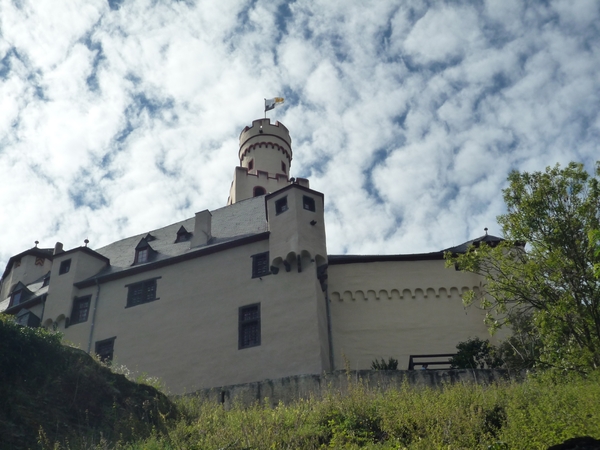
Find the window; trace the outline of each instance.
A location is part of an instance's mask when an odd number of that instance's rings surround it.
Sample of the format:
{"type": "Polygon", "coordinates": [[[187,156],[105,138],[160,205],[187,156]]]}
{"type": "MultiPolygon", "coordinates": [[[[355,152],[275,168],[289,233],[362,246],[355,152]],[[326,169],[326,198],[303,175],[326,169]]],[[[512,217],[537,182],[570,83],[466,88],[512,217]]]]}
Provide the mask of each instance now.
{"type": "Polygon", "coordinates": [[[255,197],[263,195],[267,194],[266,193],[266,189],[260,186],[256,186],[253,190],[253,196],[255,197]]]}
{"type": "Polygon", "coordinates": [[[288,173],[286,172],[287,168],[285,163],[282,160],[281,165],[281,167],[284,174],[288,173]]]}
{"type": "Polygon", "coordinates": [[[253,170],[254,164],[254,163],[253,159],[249,161],[248,165],[248,169],[249,171],[253,170]]]}
{"type": "Polygon", "coordinates": [[[269,263],[269,252],[266,252],[258,254],[252,255],[252,278],[256,278],[264,276],[270,274],[269,263]]]}
{"type": "Polygon", "coordinates": [[[306,210],[315,212],[314,211],[316,210],[315,205],[315,200],[311,197],[307,196],[303,196],[303,208],[306,210]]]}
{"type": "Polygon", "coordinates": [[[69,272],[70,270],[71,263],[71,259],[67,259],[69,260],[62,261],[59,268],[59,275],[65,274],[69,272]]]}
{"type": "Polygon", "coordinates": [[[183,242],[188,241],[192,238],[192,233],[188,232],[185,228],[184,226],[181,226],[177,233],[177,237],[175,243],[183,242]]]}
{"type": "Polygon", "coordinates": [[[111,338],[100,341],[95,342],[95,352],[102,362],[108,363],[112,361],[114,353],[114,343],[116,337],[111,338]]]}
{"type": "Polygon", "coordinates": [[[288,210],[287,200],[287,196],[276,201],[275,204],[276,214],[280,214],[288,210]]]}
{"type": "Polygon", "coordinates": [[[242,349],[261,345],[260,320],[260,304],[255,304],[244,306],[239,308],[239,349],[242,349]]]}
{"type": "Polygon", "coordinates": [[[10,305],[13,306],[18,305],[21,301],[22,294],[22,290],[18,290],[14,292],[13,292],[11,296],[11,301],[10,305]]]}
{"type": "Polygon", "coordinates": [[[146,263],[148,260],[149,253],[149,249],[147,246],[146,248],[137,250],[136,252],[135,263],[146,263]]]}
{"type": "Polygon", "coordinates": [[[157,278],[153,279],[147,280],[138,283],[127,285],[128,289],[128,294],[127,303],[126,307],[130,307],[149,302],[159,299],[156,296],[156,291],[157,287],[156,282],[157,278]]]}
{"type": "Polygon", "coordinates": [[[48,286],[50,281],[50,277],[49,275],[47,276],[43,279],[43,282],[42,287],[48,286]]]}
{"type": "Polygon", "coordinates": [[[74,299],[71,317],[70,320],[70,325],[86,322],[88,318],[91,300],[91,295],[74,299]]]}

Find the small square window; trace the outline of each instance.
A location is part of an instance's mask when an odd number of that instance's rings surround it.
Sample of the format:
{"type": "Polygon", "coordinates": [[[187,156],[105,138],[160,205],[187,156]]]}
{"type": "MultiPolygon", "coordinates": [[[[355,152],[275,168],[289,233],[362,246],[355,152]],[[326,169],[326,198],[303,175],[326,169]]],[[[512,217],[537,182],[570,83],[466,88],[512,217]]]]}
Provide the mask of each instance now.
{"type": "Polygon", "coordinates": [[[275,204],[276,214],[280,214],[288,210],[287,197],[287,196],[276,201],[275,204]]]}
{"type": "Polygon", "coordinates": [[[242,349],[261,345],[260,309],[260,304],[255,304],[244,306],[239,308],[239,349],[242,349]]]}
{"type": "Polygon", "coordinates": [[[256,278],[271,274],[270,273],[269,262],[269,252],[264,252],[256,255],[252,255],[252,278],[256,278]]]}
{"type": "Polygon", "coordinates": [[[314,198],[307,196],[303,196],[303,208],[306,210],[310,211],[315,212],[316,208],[315,207],[315,202],[314,198]]]}
{"type": "Polygon", "coordinates": [[[116,337],[111,338],[100,341],[95,342],[95,353],[99,356],[100,360],[106,363],[110,363],[112,361],[114,354],[114,342],[116,337]]]}
{"type": "Polygon", "coordinates": [[[91,300],[91,295],[74,299],[71,317],[70,320],[70,325],[86,322],[88,318],[91,300]]]}
{"type": "Polygon", "coordinates": [[[59,275],[65,274],[69,272],[70,271],[71,263],[71,259],[67,259],[69,260],[62,261],[59,268],[59,275]]]}
{"type": "Polygon", "coordinates": [[[156,291],[157,287],[156,278],[129,285],[127,285],[128,291],[127,303],[126,307],[130,307],[149,302],[159,299],[156,296],[156,291]]]}

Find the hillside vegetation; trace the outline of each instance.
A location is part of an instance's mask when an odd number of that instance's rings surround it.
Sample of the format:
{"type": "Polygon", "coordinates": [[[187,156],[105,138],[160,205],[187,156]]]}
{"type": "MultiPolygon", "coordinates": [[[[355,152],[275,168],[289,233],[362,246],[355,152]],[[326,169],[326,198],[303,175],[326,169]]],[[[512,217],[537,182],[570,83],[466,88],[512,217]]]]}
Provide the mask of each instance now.
{"type": "Polygon", "coordinates": [[[312,449],[335,448],[430,449],[545,449],[577,436],[590,436],[600,440],[600,373],[562,376],[551,373],[530,377],[523,382],[483,386],[470,384],[446,386],[440,389],[409,386],[383,391],[376,386],[367,386],[359,380],[351,384],[347,391],[331,390],[321,398],[305,399],[272,408],[269,401],[249,406],[238,404],[230,408],[192,396],[180,397],[172,401],[152,387],[128,381],[123,375],[115,374],[82,351],[61,345],[60,336],[43,330],[18,327],[10,319],[1,318],[0,326],[0,449],[116,449],[129,450],[156,449],[312,449]]]}
{"type": "Polygon", "coordinates": [[[103,442],[125,442],[149,436],[151,432],[164,430],[170,419],[176,417],[176,410],[172,402],[162,393],[150,386],[129,381],[125,376],[114,373],[83,351],[61,344],[61,336],[44,330],[18,326],[11,318],[0,314],[0,449],[39,448],[57,443],[74,448],[82,448],[103,442]]]}

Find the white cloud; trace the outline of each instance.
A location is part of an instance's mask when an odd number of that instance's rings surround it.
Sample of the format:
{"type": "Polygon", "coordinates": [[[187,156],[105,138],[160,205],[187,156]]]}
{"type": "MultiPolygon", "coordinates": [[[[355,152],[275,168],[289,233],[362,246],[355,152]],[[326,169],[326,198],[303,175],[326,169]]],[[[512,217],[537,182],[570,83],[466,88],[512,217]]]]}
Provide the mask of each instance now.
{"type": "Polygon", "coordinates": [[[548,165],[582,158],[590,169],[600,153],[600,91],[597,1],[583,2],[575,9],[567,2],[467,2],[429,5],[420,1],[369,2],[204,0],[198,3],[142,0],[124,2],[114,11],[103,1],[0,1],[0,180],[0,226],[4,232],[0,248],[0,264],[37,241],[45,248],[60,239],[68,249],[88,238],[93,249],[125,236],[143,232],[225,204],[237,156],[237,139],[242,128],[263,115],[263,97],[286,95],[286,106],[270,114],[289,127],[293,142],[292,176],[310,176],[312,187],[325,193],[329,252],[361,253],[429,252],[454,245],[482,234],[484,226],[499,235],[494,216],[503,212],[501,192],[510,169],[539,170],[548,165]]]}

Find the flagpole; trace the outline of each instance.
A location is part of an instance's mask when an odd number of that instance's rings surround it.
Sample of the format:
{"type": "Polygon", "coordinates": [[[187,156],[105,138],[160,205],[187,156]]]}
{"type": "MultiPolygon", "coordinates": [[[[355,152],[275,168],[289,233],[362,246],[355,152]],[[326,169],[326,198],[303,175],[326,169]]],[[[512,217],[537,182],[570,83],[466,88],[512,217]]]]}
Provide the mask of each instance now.
{"type": "Polygon", "coordinates": [[[264,98],[265,103],[265,107],[264,116],[265,114],[264,118],[266,119],[267,118],[266,113],[267,112],[266,109],[266,98],[264,98]]]}

